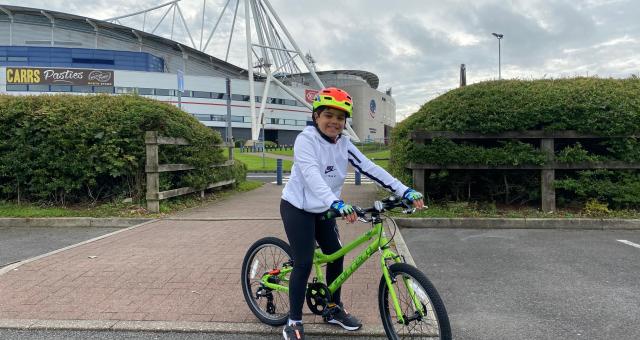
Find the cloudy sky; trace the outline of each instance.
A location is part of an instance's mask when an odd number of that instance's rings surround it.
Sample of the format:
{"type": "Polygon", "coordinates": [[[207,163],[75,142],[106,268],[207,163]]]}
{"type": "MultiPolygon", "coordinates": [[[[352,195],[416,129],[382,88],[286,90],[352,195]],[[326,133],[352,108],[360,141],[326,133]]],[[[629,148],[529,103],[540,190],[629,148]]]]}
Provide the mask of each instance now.
{"type": "MultiPolygon", "coordinates": [[[[344,69],[358,69],[373,72],[380,77],[380,91],[392,87],[399,119],[416,111],[420,105],[438,95],[458,86],[460,64],[466,64],[468,84],[498,78],[498,40],[490,34],[496,32],[505,34],[501,44],[503,78],[533,79],[547,77],[593,76],[625,78],[633,74],[640,76],[640,0],[452,0],[448,1],[416,0],[323,0],[271,0],[272,5],[304,53],[311,52],[319,70],[344,69]]],[[[47,0],[0,0],[4,4],[33,7],[77,14],[102,19],[131,13],[164,3],[170,0],[47,0]]],[[[182,0],[180,5],[196,44],[200,43],[203,0],[182,0]]],[[[223,59],[232,19],[232,11],[236,0],[233,0],[206,52],[223,59]]],[[[244,49],[244,10],[241,3],[229,61],[246,68],[246,53],[244,49]]],[[[206,0],[204,42],[227,0],[206,0]]],[[[159,21],[165,10],[157,10],[146,18],[147,31],[159,21]]],[[[171,35],[170,13],[155,33],[167,37],[171,35]]],[[[173,39],[187,43],[188,39],[185,30],[176,24],[173,39]]],[[[141,29],[143,18],[139,16],[132,19],[123,19],[122,24],[141,29]]]]}

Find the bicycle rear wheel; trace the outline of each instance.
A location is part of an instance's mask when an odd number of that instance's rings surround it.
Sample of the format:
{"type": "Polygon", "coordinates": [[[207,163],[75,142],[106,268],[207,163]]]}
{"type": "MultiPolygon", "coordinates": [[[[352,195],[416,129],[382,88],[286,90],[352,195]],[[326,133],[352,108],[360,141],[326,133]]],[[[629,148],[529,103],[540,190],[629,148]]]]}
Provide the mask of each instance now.
{"type": "MultiPolygon", "coordinates": [[[[264,274],[275,269],[282,269],[285,263],[292,263],[292,257],[290,247],[286,242],[274,237],[266,237],[255,242],[248,250],[243,260],[241,278],[242,288],[245,299],[249,307],[256,317],[265,323],[274,326],[284,325],[287,322],[289,310],[289,300],[288,293],[270,289],[264,286],[261,281],[264,274]]],[[[282,285],[288,286],[289,279],[287,275],[284,279],[277,276],[273,277],[275,283],[282,285]]]]}
{"type": "Polygon", "coordinates": [[[406,339],[437,339],[448,340],[452,338],[448,316],[444,305],[435,288],[423,273],[413,266],[403,263],[395,263],[389,267],[393,288],[398,299],[404,323],[400,322],[393,304],[392,300],[389,296],[389,288],[384,277],[381,278],[379,289],[379,308],[384,328],[388,338],[393,340],[406,339]],[[416,308],[414,301],[418,301],[420,308],[416,308]],[[425,313],[420,313],[418,309],[422,309],[425,313]],[[410,292],[414,292],[415,300],[410,292]]]}

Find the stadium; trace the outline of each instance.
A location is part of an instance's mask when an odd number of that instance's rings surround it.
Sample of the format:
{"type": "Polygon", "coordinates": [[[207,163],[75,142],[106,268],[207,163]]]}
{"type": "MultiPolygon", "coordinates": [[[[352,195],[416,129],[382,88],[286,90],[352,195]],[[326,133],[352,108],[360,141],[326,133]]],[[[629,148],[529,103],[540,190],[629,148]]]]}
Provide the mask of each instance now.
{"type": "Polygon", "coordinates": [[[176,105],[194,116],[203,124],[218,131],[225,137],[228,117],[231,121],[233,138],[237,141],[255,140],[255,126],[261,130],[260,139],[285,144],[292,144],[297,134],[311,122],[309,103],[319,88],[312,79],[319,78],[325,86],[338,86],[348,91],[354,99],[354,113],[350,123],[354,133],[362,141],[385,142],[395,122],[395,103],[390,90],[382,92],[378,90],[379,80],[375,74],[361,70],[338,70],[266,74],[289,86],[289,91],[281,86],[269,86],[265,74],[230,63],[183,43],[116,23],[65,13],[34,8],[0,5],[0,83],[0,94],[23,95],[65,93],[83,95],[101,93],[114,94],[136,94],[176,105]],[[252,111],[252,93],[255,100],[255,108],[261,109],[260,122],[252,111]],[[265,85],[269,91],[265,101],[262,96],[265,85]]]}

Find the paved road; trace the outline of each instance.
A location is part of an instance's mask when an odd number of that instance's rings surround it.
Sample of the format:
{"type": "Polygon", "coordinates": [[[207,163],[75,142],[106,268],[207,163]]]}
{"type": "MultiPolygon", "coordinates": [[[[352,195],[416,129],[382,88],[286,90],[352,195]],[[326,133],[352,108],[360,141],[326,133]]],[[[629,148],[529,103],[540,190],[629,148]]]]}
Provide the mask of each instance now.
{"type": "MultiPolygon", "coordinates": [[[[282,340],[281,334],[261,335],[255,335],[241,334],[237,335],[229,334],[197,333],[182,333],[136,332],[90,331],[59,331],[37,330],[12,330],[0,329],[0,338],[4,340],[84,340],[88,339],[97,340],[282,340]]],[[[343,337],[336,336],[330,337],[316,335],[307,337],[310,340],[351,340],[384,339],[378,338],[349,336],[343,337]]]]}
{"type": "Polygon", "coordinates": [[[92,227],[74,228],[42,228],[0,227],[0,268],[9,264],[36,256],[93,238],[118,230],[117,228],[98,228],[92,227]]]}
{"type": "MultiPolygon", "coordinates": [[[[271,182],[276,181],[276,173],[247,173],[247,180],[261,181],[266,183],[270,183],[271,182]]],[[[288,173],[284,175],[289,175],[288,173]]]]}
{"type": "Polygon", "coordinates": [[[455,339],[640,339],[640,249],[618,241],[626,240],[640,245],[640,231],[494,230],[459,230],[403,229],[402,233],[417,264],[433,282],[443,297],[451,318],[455,339]]]}

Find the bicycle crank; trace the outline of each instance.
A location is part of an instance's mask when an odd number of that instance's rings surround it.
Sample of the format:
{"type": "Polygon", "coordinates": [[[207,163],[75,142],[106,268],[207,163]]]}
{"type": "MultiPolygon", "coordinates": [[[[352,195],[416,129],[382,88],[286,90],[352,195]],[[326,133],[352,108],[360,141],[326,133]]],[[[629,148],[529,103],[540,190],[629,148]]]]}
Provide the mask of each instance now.
{"type": "Polygon", "coordinates": [[[306,301],[309,308],[314,314],[318,315],[322,315],[328,304],[331,300],[331,296],[330,292],[328,288],[325,284],[319,282],[315,282],[309,284],[307,288],[306,297],[306,301]]]}

